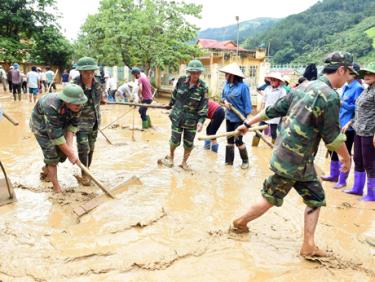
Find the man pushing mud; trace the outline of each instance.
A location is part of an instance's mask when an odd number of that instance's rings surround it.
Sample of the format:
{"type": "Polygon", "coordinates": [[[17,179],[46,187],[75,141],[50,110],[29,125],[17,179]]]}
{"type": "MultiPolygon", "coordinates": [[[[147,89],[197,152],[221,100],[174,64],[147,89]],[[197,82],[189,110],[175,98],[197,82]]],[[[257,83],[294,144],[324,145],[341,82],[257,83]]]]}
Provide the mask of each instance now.
{"type": "Polygon", "coordinates": [[[350,53],[340,52],[334,52],[326,57],[322,76],[317,80],[304,84],[294,91],[278,100],[274,105],[268,107],[251,119],[246,121],[238,128],[244,135],[252,124],[277,117],[284,117],[270,163],[271,169],[274,173],[264,181],[262,192],[263,198],[249,208],[247,212],[233,222],[233,231],[237,233],[244,233],[249,232],[247,223],[261,216],[273,206],[281,206],[284,198],[293,186],[300,195],[306,205],[304,216],[304,239],[300,252],[301,256],[326,256],[326,252],[318,248],[315,243],[314,236],[316,227],[319,217],[320,207],[326,205],[324,191],[314,168],[314,158],[322,138],[329,151],[336,151],[341,158],[342,163],[341,170],[346,173],[350,168],[350,156],[345,145],[345,135],[340,132],[339,121],[339,115],[340,101],[339,96],[334,89],[342,87],[348,79],[350,73],[356,73],[352,66],[353,58],[350,53]]]}
{"type": "Polygon", "coordinates": [[[84,94],[82,88],[77,85],[67,85],[61,93],[51,93],[44,96],[38,101],[33,110],[30,121],[30,127],[35,137],[43,152],[45,166],[42,168],[41,179],[51,181],[56,193],[62,192],[57,177],[57,163],[65,161],[67,157],[73,164],[77,162],[78,158],[73,148],[73,138],[78,129],[79,119],[82,107],[87,102],[87,98],[84,94]]]}

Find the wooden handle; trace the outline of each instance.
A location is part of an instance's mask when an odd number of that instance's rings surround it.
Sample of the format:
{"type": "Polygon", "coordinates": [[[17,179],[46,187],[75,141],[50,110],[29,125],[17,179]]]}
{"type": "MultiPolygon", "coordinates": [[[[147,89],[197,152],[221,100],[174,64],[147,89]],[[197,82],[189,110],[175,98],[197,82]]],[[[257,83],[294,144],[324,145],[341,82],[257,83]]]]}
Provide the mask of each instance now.
{"type": "Polygon", "coordinates": [[[9,116],[5,113],[3,113],[3,116],[10,122],[14,125],[16,126],[20,125],[18,124],[20,123],[14,120],[9,116]]]}
{"type": "Polygon", "coordinates": [[[47,89],[47,92],[45,93],[49,93],[51,87],[54,82],[56,77],[59,70],[58,68],[56,71],[57,72],[55,72],[51,83],[47,89]]]}
{"type": "Polygon", "coordinates": [[[109,102],[111,103],[107,103],[107,105],[124,105],[129,106],[144,107],[151,108],[164,109],[168,109],[169,107],[168,105],[164,105],[146,104],[139,103],[121,102],[109,102]]]}
{"type": "MultiPolygon", "coordinates": [[[[231,103],[229,103],[229,107],[231,111],[232,111],[243,121],[247,120],[246,119],[241,113],[241,112],[236,109],[231,103]]],[[[262,134],[259,130],[254,131],[256,132],[259,137],[260,138],[271,148],[273,148],[273,144],[268,141],[262,134]]]]}
{"type": "Polygon", "coordinates": [[[108,144],[109,143],[110,145],[114,145],[113,144],[109,139],[100,128],[99,131],[103,136],[106,140],[108,144]]]}
{"type": "MultiPolygon", "coordinates": [[[[199,135],[198,140],[213,140],[222,137],[230,137],[239,135],[240,133],[239,131],[235,130],[235,131],[221,133],[214,135],[204,136],[200,136],[199,135]]],[[[249,128],[249,130],[250,132],[259,130],[263,130],[267,128],[269,126],[267,125],[261,125],[263,126],[258,126],[249,128]]]]}
{"type": "Polygon", "coordinates": [[[114,199],[115,199],[115,197],[110,191],[106,189],[102,183],[94,177],[88,169],[79,161],[78,162],[77,160],[76,165],[80,167],[82,171],[90,177],[95,183],[105,194],[114,199]]]}

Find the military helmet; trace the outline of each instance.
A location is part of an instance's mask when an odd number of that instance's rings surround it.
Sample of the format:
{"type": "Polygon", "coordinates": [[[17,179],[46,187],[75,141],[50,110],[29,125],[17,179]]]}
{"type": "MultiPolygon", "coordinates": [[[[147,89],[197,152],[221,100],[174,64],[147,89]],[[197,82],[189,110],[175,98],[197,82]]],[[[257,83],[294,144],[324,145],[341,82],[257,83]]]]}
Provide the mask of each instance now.
{"type": "Polygon", "coordinates": [[[79,59],[77,63],[77,67],[76,69],[80,71],[89,70],[97,70],[98,68],[98,67],[97,63],[95,59],[90,57],[83,57],[79,59]]]}
{"type": "Polygon", "coordinates": [[[371,63],[369,64],[364,68],[363,68],[359,71],[359,75],[362,79],[365,75],[366,74],[370,73],[371,74],[375,74],[375,63],[371,63]]]}
{"type": "Polygon", "coordinates": [[[196,60],[191,60],[188,64],[187,68],[186,69],[187,72],[203,72],[205,70],[203,65],[200,60],[198,60],[194,59],[196,60]]]}
{"type": "Polygon", "coordinates": [[[79,105],[82,105],[86,103],[88,99],[84,93],[82,88],[78,85],[74,84],[69,84],[64,87],[63,92],[58,93],[58,97],[62,100],[67,103],[79,105]]]}

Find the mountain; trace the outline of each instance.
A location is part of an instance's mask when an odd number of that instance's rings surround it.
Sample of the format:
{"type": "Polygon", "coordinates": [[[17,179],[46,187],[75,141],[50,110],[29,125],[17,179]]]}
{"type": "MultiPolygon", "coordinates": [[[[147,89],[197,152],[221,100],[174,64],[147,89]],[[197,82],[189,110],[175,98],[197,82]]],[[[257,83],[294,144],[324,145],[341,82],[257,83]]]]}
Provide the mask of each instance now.
{"type": "Polygon", "coordinates": [[[322,56],[335,50],[340,50],[352,52],[358,62],[364,62],[375,59],[375,0],[322,0],[307,10],[301,13],[289,16],[277,22],[265,31],[247,39],[242,43],[242,47],[249,48],[271,45],[270,54],[274,63],[282,64],[289,63],[304,63],[321,62],[322,56]]]}
{"type": "MultiPolygon", "coordinates": [[[[279,19],[273,18],[258,18],[256,19],[240,22],[239,29],[239,42],[241,42],[248,38],[252,38],[256,35],[260,33],[264,32],[270,28],[279,21],[279,19]]],[[[198,32],[198,38],[211,39],[220,40],[218,41],[230,40],[237,41],[237,24],[227,26],[218,28],[211,28],[198,32]]]]}

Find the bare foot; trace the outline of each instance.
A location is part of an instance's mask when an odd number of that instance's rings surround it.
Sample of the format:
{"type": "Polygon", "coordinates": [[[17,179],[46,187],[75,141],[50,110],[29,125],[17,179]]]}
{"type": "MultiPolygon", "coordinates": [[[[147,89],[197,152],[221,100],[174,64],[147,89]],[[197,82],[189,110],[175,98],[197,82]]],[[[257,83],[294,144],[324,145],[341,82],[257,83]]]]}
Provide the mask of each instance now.
{"type": "Polygon", "coordinates": [[[301,250],[300,251],[300,255],[303,257],[327,257],[328,255],[326,252],[320,249],[316,246],[302,246],[301,250]]]}
{"type": "Polygon", "coordinates": [[[234,220],[229,230],[231,232],[238,234],[248,233],[249,231],[249,229],[246,224],[241,224],[239,219],[235,220],[234,220]]]}
{"type": "Polygon", "coordinates": [[[60,187],[55,187],[53,188],[55,193],[62,193],[62,191],[60,187]]]}
{"type": "Polygon", "coordinates": [[[192,170],[188,164],[186,163],[182,163],[178,166],[181,168],[185,170],[186,171],[192,171],[192,170]]]}
{"type": "Polygon", "coordinates": [[[167,166],[165,167],[172,168],[173,166],[173,160],[168,156],[167,155],[164,159],[160,159],[157,161],[158,165],[167,166]]]}

